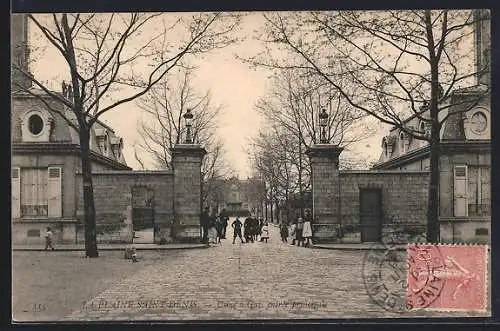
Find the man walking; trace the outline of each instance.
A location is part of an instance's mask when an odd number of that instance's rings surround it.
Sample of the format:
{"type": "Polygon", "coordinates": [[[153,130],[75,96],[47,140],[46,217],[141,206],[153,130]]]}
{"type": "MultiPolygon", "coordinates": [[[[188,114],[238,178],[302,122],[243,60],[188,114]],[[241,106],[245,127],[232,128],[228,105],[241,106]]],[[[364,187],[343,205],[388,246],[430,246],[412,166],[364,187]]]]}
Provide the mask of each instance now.
{"type": "Polygon", "coordinates": [[[202,239],[202,243],[208,244],[208,231],[210,219],[209,211],[209,207],[207,205],[201,215],[200,220],[200,224],[202,228],[203,232],[202,239]]]}
{"type": "Polygon", "coordinates": [[[238,235],[239,239],[240,237],[241,243],[243,243],[242,234],[241,230],[243,225],[241,221],[240,221],[238,217],[236,217],[236,220],[232,223],[232,227],[234,230],[233,240],[233,244],[235,244],[235,240],[238,235]]]}
{"type": "Polygon", "coordinates": [[[228,223],[229,218],[228,217],[226,214],[226,210],[224,209],[223,208],[220,214],[222,230],[222,239],[226,239],[226,234],[228,223]]]}

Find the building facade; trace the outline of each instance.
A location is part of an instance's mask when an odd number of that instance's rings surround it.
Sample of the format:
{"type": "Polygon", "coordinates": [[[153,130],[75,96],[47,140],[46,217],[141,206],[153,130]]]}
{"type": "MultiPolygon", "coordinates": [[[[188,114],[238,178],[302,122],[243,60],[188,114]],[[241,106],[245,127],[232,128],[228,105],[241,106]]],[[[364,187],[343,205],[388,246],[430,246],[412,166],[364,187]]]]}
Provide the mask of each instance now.
{"type": "MultiPolygon", "coordinates": [[[[490,56],[490,26],[489,11],[477,10],[476,15],[475,39],[476,61],[476,85],[454,91],[450,98],[448,110],[439,112],[440,120],[449,117],[444,121],[440,134],[440,150],[439,171],[440,175],[439,190],[439,218],[441,230],[441,242],[489,242],[491,227],[491,127],[490,72],[489,68],[490,56]]],[[[392,128],[387,136],[382,139],[382,154],[374,169],[407,170],[429,170],[429,147],[427,141],[414,139],[397,128],[392,128]]],[[[422,132],[428,130],[424,121],[414,116],[407,119],[405,124],[422,132]]],[[[423,117],[429,117],[429,112],[424,110],[423,117]]]]}
{"type": "MultiPolygon", "coordinates": [[[[378,162],[371,170],[359,171],[339,171],[339,157],[343,148],[330,144],[313,145],[308,151],[312,166],[313,236],[317,242],[374,242],[385,241],[406,242],[424,239],[426,234],[429,175],[429,146],[427,141],[414,139],[403,131],[394,127],[382,140],[382,153],[378,162]]],[[[485,10],[476,10],[474,36],[477,72],[475,85],[453,91],[449,99],[449,104],[444,104],[438,116],[440,121],[444,120],[440,133],[439,182],[439,207],[440,243],[491,243],[491,129],[490,76],[490,13],[485,10]]],[[[414,115],[405,120],[404,125],[422,133],[430,132],[426,122],[414,115]]],[[[429,118],[429,111],[423,107],[421,117],[429,118]]]]}
{"type": "Polygon", "coordinates": [[[240,179],[233,177],[229,179],[219,180],[216,186],[218,193],[213,195],[211,201],[206,201],[210,208],[211,207],[214,212],[220,212],[223,208],[231,216],[243,216],[252,215],[258,217],[264,217],[265,211],[264,207],[266,194],[265,189],[265,183],[260,180],[254,178],[240,179]]]}
{"type": "MultiPolygon", "coordinates": [[[[80,139],[77,131],[67,122],[76,123],[73,112],[41,90],[33,86],[30,76],[13,69],[11,80],[11,132],[12,154],[11,187],[12,243],[17,244],[43,244],[45,228],[50,226],[54,234],[54,243],[81,243],[84,237],[80,139]]],[[[174,171],[134,171],[126,164],[123,154],[123,139],[109,126],[97,120],[90,131],[90,144],[97,236],[98,242],[123,242],[132,243],[134,226],[147,226],[154,230],[154,242],[189,242],[199,240],[199,220],[201,205],[201,162],[206,151],[198,145],[177,144],[172,150],[174,171]]],[[[12,15],[11,25],[12,63],[20,67],[24,73],[29,73],[28,21],[26,15],[12,15]]],[[[58,95],[71,101],[70,89],[64,82],[58,95]]]]}

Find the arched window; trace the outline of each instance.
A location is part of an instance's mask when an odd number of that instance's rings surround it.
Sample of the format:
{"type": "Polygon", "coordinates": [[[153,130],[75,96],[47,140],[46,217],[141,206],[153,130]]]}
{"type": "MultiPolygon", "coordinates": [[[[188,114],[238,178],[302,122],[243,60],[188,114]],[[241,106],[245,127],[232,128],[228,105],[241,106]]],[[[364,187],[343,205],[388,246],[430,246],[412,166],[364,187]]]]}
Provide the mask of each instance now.
{"type": "Polygon", "coordinates": [[[419,125],[419,132],[423,135],[425,135],[425,122],[423,121],[421,121],[419,125]]]}

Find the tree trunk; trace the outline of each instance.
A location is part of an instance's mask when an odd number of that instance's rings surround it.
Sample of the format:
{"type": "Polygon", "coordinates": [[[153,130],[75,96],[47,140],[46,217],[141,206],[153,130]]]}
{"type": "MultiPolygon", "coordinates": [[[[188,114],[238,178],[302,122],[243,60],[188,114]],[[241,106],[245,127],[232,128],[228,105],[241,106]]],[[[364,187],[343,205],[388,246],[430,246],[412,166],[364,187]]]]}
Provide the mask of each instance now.
{"type": "Polygon", "coordinates": [[[427,241],[430,243],[438,243],[440,239],[439,207],[439,188],[440,172],[439,168],[440,146],[439,136],[437,140],[431,139],[430,144],[430,176],[428,196],[428,211],[427,218],[428,222],[427,227],[427,241]]]}
{"type": "Polygon", "coordinates": [[[82,167],[83,191],[84,213],[85,237],[85,251],[86,257],[94,258],[99,256],[97,247],[96,232],[96,216],[94,202],[92,178],[92,173],[90,157],[89,135],[87,129],[82,128],[80,134],[80,143],[82,167]]]}

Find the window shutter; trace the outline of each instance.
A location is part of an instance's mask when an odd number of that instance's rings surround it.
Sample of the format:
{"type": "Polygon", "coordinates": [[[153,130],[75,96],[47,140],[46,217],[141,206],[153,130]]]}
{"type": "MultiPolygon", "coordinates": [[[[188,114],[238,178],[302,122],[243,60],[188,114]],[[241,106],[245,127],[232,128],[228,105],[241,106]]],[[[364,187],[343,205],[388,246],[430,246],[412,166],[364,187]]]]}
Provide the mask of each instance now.
{"type": "Polygon", "coordinates": [[[467,165],[462,165],[460,166],[455,166],[454,169],[454,215],[458,217],[468,216],[467,193],[468,192],[467,185],[467,165]]]}
{"type": "Polygon", "coordinates": [[[49,167],[48,170],[48,217],[62,217],[62,208],[61,171],[61,167],[49,167]]]}
{"type": "Polygon", "coordinates": [[[11,216],[14,220],[14,218],[18,218],[21,216],[20,213],[20,195],[21,189],[20,184],[20,168],[16,167],[12,167],[11,178],[11,197],[12,205],[11,216]]]}

